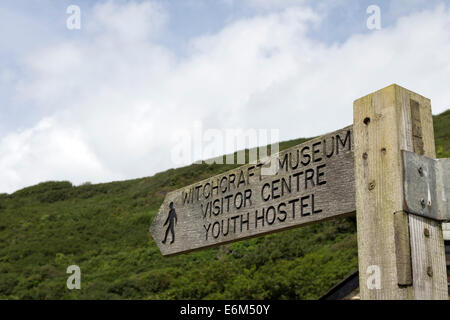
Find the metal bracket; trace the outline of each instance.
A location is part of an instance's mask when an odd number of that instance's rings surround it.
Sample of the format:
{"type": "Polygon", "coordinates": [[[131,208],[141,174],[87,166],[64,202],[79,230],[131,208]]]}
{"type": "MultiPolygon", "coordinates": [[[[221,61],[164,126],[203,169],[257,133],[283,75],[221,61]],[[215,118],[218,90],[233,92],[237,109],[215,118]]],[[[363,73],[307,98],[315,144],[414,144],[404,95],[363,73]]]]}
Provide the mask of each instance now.
{"type": "Polygon", "coordinates": [[[433,219],[439,221],[450,221],[450,214],[448,198],[450,197],[450,158],[444,159],[433,159],[411,152],[402,150],[404,170],[404,210],[409,213],[433,219]]]}

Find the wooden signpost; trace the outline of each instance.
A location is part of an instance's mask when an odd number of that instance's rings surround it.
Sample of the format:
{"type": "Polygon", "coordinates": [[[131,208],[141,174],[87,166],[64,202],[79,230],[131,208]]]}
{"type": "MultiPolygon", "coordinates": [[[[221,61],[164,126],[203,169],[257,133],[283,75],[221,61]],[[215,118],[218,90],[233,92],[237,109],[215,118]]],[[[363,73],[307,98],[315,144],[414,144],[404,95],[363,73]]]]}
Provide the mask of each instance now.
{"type": "Polygon", "coordinates": [[[417,170],[423,176],[415,177],[405,159],[412,159],[405,150],[429,157],[435,157],[430,101],[395,84],[356,101],[354,107],[354,125],[323,136],[283,151],[262,162],[248,164],[167,194],[165,199],[150,228],[150,232],[163,255],[173,255],[263,235],[347,215],[357,213],[359,266],[361,299],[447,299],[447,291],[444,248],[441,222],[448,219],[448,205],[435,193],[433,198],[411,191],[407,181],[424,178],[418,182],[444,193],[448,190],[443,182],[438,189],[429,178],[434,174],[442,181],[442,173],[448,166],[433,167],[433,163],[417,170]],[[409,209],[416,206],[416,196],[423,208],[418,211],[409,209]],[[275,170],[264,170],[268,165],[275,170]]]}
{"type": "MultiPolygon", "coordinates": [[[[357,220],[358,256],[361,298],[366,299],[448,299],[444,245],[441,223],[434,219],[412,214],[405,204],[405,198],[403,150],[434,158],[435,148],[432,117],[430,100],[396,85],[393,85],[354,101],[355,169],[357,220]]],[[[428,193],[414,200],[419,204],[425,199],[425,206],[436,206],[438,203],[428,203],[428,193]]],[[[437,188],[430,181],[429,186],[430,193],[437,188]]],[[[413,171],[420,177],[420,166],[413,171]]],[[[422,168],[423,179],[429,173],[422,168]]]]}

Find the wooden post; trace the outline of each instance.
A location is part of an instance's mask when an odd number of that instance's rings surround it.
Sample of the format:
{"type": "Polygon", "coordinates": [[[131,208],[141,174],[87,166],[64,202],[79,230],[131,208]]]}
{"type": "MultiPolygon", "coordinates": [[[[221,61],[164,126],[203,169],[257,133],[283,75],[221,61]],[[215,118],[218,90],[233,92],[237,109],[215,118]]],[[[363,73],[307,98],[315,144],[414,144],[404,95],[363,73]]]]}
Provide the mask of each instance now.
{"type": "Polygon", "coordinates": [[[430,157],[435,158],[435,147],[430,100],[396,85],[392,85],[381,90],[354,101],[354,151],[359,267],[361,299],[448,299],[444,245],[441,224],[430,219],[409,214],[403,211],[403,167],[401,150],[406,150],[430,157]]]}

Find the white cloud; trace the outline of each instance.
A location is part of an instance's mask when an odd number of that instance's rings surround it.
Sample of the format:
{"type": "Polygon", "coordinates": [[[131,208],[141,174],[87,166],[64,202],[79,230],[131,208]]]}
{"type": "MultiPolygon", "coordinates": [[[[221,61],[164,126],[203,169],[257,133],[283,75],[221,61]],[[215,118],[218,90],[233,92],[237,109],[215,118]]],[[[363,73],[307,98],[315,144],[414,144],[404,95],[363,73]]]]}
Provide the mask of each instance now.
{"type": "Polygon", "coordinates": [[[60,127],[53,119],[47,118],[42,120],[33,128],[25,130],[19,133],[12,133],[3,138],[0,145],[0,167],[2,171],[2,189],[7,191],[14,190],[19,186],[24,186],[32,182],[42,181],[42,179],[51,180],[74,179],[78,180],[81,167],[85,176],[95,179],[101,179],[107,175],[116,178],[122,178],[119,176],[115,176],[114,172],[107,172],[102,164],[88,148],[82,133],[76,128],[60,127]]]}
{"type": "Polygon", "coordinates": [[[307,1],[303,0],[223,0],[226,4],[231,5],[240,4],[245,3],[247,6],[266,10],[269,9],[280,9],[282,8],[298,6],[303,4],[307,1]]]}
{"type": "Polygon", "coordinates": [[[223,28],[220,32],[193,39],[188,56],[181,58],[157,43],[164,36],[168,15],[161,7],[148,3],[133,3],[119,4],[108,2],[94,8],[84,30],[85,35],[30,53],[23,61],[22,68],[27,75],[18,85],[19,97],[30,104],[30,112],[40,112],[44,119],[31,128],[16,131],[0,138],[0,192],[10,192],[28,185],[51,179],[70,180],[76,183],[87,181],[97,182],[146,176],[174,166],[170,161],[171,148],[177,143],[176,131],[190,128],[194,121],[201,119],[205,128],[279,128],[282,139],[317,135],[352,123],[352,100],[392,83],[397,83],[433,99],[433,112],[440,112],[449,106],[450,94],[448,90],[450,66],[450,11],[444,7],[400,19],[395,27],[363,35],[355,35],[340,45],[329,46],[309,37],[308,29],[321,21],[320,15],[306,7],[291,8],[233,22],[223,28]]]}

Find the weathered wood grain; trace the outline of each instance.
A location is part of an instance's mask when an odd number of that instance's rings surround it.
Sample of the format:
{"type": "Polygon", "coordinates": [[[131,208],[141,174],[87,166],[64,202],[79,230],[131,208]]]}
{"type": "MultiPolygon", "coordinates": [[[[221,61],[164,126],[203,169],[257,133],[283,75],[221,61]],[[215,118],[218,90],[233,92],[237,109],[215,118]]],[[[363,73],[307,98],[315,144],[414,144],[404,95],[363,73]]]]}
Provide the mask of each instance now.
{"type": "Polygon", "coordinates": [[[408,214],[404,211],[401,211],[394,213],[394,229],[395,249],[397,268],[398,286],[411,286],[413,283],[412,275],[411,254],[408,218],[408,214]]]}
{"type": "MultiPolygon", "coordinates": [[[[444,244],[441,223],[430,219],[410,214],[409,219],[410,239],[413,280],[414,298],[422,300],[427,299],[439,299],[448,300],[448,294],[446,265],[444,244]]],[[[400,148],[433,158],[436,158],[433,123],[430,100],[408,90],[399,87],[396,92],[398,100],[402,107],[402,112],[407,130],[400,140],[400,148]]]]}
{"type": "Polygon", "coordinates": [[[283,151],[271,158],[277,166],[273,175],[262,175],[262,164],[248,164],[220,175],[199,182],[168,194],[152,224],[150,231],[163,255],[172,255],[262,235],[345,215],[355,213],[354,167],[352,126],[350,126],[283,151]],[[175,239],[171,244],[172,236],[169,228],[167,240],[163,243],[170,221],[164,226],[170,211],[171,201],[178,220],[173,222],[175,239]]]}
{"type": "Polygon", "coordinates": [[[448,296],[445,281],[445,265],[442,236],[439,224],[429,220],[411,215],[406,218],[403,212],[403,172],[401,150],[420,152],[430,157],[434,157],[434,140],[429,100],[396,85],[392,85],[355,101],[354,107],[355,173],[360,288],[362,299],[444,299],[448,296]],[[374,275],[367,271],[372,270],[374,265],[380,269],[380,286],[369,286],[367,281],[374,275]],[[424,228],[428,228],[432,236],[424,240],[424,228]],[[432,269],[432,276],[426,273],[432,269]],[[412,273],[412,286],[410,279],[412,273]]]}
{"type": "Polygon", "coordinates": [[[450,223],[443,223],[442,228],[443,228],[443,232],[444,240],[448,241],[449,239],[450,241],[450,223]]]}

